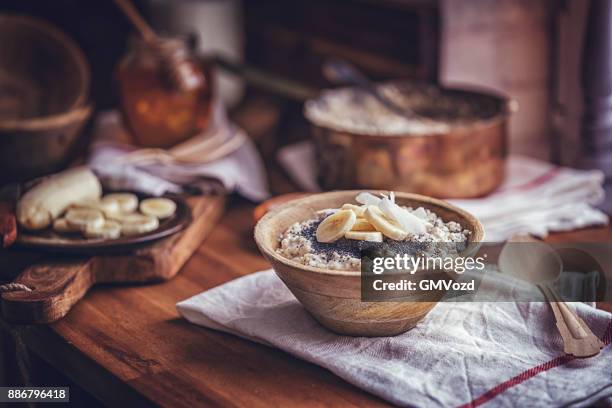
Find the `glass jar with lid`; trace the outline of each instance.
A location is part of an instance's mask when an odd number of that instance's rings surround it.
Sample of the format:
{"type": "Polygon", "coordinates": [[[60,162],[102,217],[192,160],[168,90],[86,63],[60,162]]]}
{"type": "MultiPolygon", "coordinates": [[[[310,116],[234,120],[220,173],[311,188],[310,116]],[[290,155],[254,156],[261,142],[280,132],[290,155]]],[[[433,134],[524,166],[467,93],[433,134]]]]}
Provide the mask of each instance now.
{"type": "Polygon", "coordinates": [[[139,39],[133,40],[127,53],[119,63],[116,72],[118,90],[123,117],[136,143],[145,147],[168,148],[204,131],[207,127],[211,118],[212,91],[211,74],[202,62],[192,55],[185,41],[177,38],[163,38],[153,46],[139,39]]]}

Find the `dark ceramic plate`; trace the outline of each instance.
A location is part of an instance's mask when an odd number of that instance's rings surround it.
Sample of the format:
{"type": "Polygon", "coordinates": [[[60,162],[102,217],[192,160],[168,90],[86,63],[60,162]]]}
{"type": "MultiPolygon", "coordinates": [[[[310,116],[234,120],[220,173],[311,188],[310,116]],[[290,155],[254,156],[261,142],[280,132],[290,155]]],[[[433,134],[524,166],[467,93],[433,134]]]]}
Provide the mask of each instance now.
{"type": "MultiPolygon", "coordinates": [[[[184,199],[177,195],[166,195],[165,197],[173,200],[177,206],[175,214],[171,217],[160,221],[159,227],[152,232],[131,236],[122,236],[116,239],[88,239],[77,233],[71,234],[61,234],[54,231],[50,228],[45,230],[33,232],[20,230],[17,240],[19,246],[56,252],[67,253],[89,254],[115,252],[123,252],[144,244],[149,243],[174,234],[182,230],[188,226],[192,219],[191,211],[184,199]]],[[[151,197],[138,194],[139,200],[151,197]]]]}

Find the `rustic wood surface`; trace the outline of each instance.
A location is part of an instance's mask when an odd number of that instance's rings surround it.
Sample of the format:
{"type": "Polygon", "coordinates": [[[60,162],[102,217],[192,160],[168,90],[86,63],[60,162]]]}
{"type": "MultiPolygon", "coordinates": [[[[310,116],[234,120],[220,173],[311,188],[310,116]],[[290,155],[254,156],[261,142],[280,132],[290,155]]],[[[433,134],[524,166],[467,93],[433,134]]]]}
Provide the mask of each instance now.
{"type": "MultiPolygon", "coordinates": [[[[322,368],[299,360],[279,351],[225,334],[192,325],[181,319],[174,308],[176,302],[233,279],[269,267],[258,251],[252,238],[252,205],[235,201],[226,212],[221,221],[173,280],[155,285],[122,287],[112,286],[96,287],[63,319],[51,325],[10,326],[30,348],[106,404],[151,403],[167,406],[186,406],[220,404],[231,406],[373,406],[386,405],[383,401],[345,382],[322,368]]],[[[598,228],[551,236],[551,240],[612,241],[612,228],[598,228]]],[[[599,305],[612,312],[612,305],[599,305]]]]}
{"type": "Polygon", "coordinates": [[[14,281],[33,289],[29,292],[18,291],[0,295],[1,314],[5,320],[14,323],[47,323],[62,318],[88,291],[94,284],[127,282],[135,283],[166,280],[172,278],[197,248],[219,219],[224,208],[225,196],[212,196],[210,197],[193,197],[187,200],[193,216],[191,224],[183,231],[145,246],[119,254],[88,256],[65,256],[43,255],[42,259],[25,268],[14,281]]]}

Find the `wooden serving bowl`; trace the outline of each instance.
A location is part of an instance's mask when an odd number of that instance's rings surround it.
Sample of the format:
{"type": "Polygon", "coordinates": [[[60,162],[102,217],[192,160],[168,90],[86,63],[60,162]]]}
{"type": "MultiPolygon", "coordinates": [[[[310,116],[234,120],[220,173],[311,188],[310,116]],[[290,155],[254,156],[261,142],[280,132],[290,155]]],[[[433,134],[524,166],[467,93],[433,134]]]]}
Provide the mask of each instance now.
{"type": "MultiPolygon", "coordinates": [[[[255,226],[255,240],[261,252],[272,265],[276,273],[311,315],[324,326],[339,334],[355,336],[390,336],[400,334],[414,327],[435,305],[438,301],[398,302],[361,302],[361,273],[354,271],[340,271],[306,266],[285,258],[276,252],[279,245],[278,239],[292,224],[314,217],[316,211],[327,208],[337,208],[346,203],[354,203],[354,198],[361,190],[322,193],[291,201],[268,212],[255,226]]],[[[456,221],[471,232],[469,248],[460,255],[465,256],[474,255],[484,237],[484,231],[480,222],[472,215],[446,202],[428,197],[409,193],[396,193],[396,202],[401,205],[416,207],[420,206],[433,211],[446,221],[456,221]]]]}
{"type": "Polygon", "coordinates": [[[73,41],[53,26],[39,19],[20,15],[2,14],[0,18],[0,101],[0,179],[5,181],[29,178],[57,170],[68,160],[78,134],[92,113],[87,101],[90,83],[90,70],[83,53],[73,41]]]}

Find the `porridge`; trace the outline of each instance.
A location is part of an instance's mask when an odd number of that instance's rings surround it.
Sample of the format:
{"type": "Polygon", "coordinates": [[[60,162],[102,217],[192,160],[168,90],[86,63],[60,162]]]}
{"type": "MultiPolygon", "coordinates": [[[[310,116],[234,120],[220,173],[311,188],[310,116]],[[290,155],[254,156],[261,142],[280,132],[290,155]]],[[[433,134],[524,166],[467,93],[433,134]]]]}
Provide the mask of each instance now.
{"type": "Polygon", "coordinates": [[[441,250],[450,255],[459,253],[466,247],[470,231],[462,228],[459,223],[452,221],[446,222],[433,212],[423,208],[402,207],[396,204],[393,193],[388,196],[378,197],[368,193],[360,193],[355,200],[362,205],[346,204],[338,209],[328,209],[320,211],[312,218],[292,225],[279,237],[279,245],[277,252],[284,257],[304,265],[335,270],[360,271],[361,265],[361,251],[371,250],[382,255],[408,254],[415,255],[432,255],[439,254],[441,250]]]}

